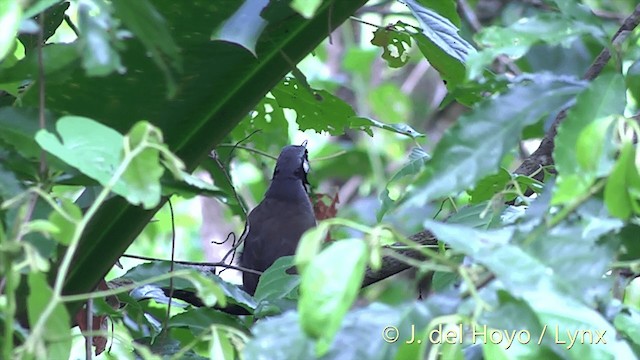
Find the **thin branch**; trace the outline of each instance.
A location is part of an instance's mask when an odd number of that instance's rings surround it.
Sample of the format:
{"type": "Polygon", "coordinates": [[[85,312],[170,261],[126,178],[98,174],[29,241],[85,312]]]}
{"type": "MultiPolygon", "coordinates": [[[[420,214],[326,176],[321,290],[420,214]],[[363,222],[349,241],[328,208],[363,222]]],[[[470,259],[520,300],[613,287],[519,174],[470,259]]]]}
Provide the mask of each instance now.
{"type": "MultiPolygon", "coordinates": [[[[240,271],[245,272],[261,275],[262,272],[255,270],[234,265],[227,264],[223,262],[198,262],[179,260],[173,261],[178,264],[196,267],[206,268],[207,267],[223,267],[240,271]]],[[[148,261],[171,261],[169,260],[143,256],[137,255],[123,254],[122,257],[148,261]]]]}
{"type": "MultiPolygon", "coordinates": [[[[170,269],[170,273],[174,273],[175,253],[175,219],[174,212],[172,204],[170,197],[167,201],[169,208],[170,212],[171,224],[171,250],[170,269]]],[[[166,317],[163,325],[163,329],[166,329],[170,317],[170,313],[172,304],[172,300],[174,289],[173,277],[169,277],[169,291],[166,317]]],[[[166,338],[168,331],[163,334],[166,338]]]]}
{"type": "Polygon", "coordinates": [[[88,331],[85,335],[85,356],[87,360],[91,360],[93,357],[93,299],[88,299],[86,305],[86,328],[88,331]]]}

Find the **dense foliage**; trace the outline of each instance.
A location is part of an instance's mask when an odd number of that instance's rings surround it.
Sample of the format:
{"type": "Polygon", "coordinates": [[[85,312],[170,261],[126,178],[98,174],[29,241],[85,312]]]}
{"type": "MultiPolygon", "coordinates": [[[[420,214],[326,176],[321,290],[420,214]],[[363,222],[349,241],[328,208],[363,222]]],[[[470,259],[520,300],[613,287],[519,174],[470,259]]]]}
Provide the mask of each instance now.
{"type": "Polygon", "coordinates": [[[640,6],[633,1],[565,0],[524,1],[406,0],[401,1],[329,0],[197,0],[188,2],[165,0],[3,0],[0,4],[0,318],[1,358],[59,359],[98,356],[106,358],[322,359],[538,359],[631,359],[640,357],[640,128],[640,6]],[[229,264],[200,265],[149,260],[113,275],[125,250],[138,247],[173,259],[175,247],[199,250],[187,199],[204,196],[218,199],[219,216],[201,220],[221,225],[243,220],[248,209],[262,198],[278,149],[308,138],[318,227],[304,234],[295,257],[282,258],[264,273],[253,298],[219,272],[229,264]],[[295,264],[299,276],[286,271],[295,264]],[[77,347],[86,340],[86,355],[77,347]]]}

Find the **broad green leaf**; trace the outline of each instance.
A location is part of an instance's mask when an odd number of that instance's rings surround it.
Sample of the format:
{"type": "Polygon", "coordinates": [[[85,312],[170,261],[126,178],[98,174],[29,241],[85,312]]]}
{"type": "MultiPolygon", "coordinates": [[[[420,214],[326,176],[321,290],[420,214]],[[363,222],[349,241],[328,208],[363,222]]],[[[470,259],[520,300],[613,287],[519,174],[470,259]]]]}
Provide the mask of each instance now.
{"type": "Polygon", "coordinates": [[[162,147],[162,135],[159,130],[147,122],[139,122],[133,127],[128,135],[124,137],[125,145],[123,157],[131,156],[129,153],[137,148],[143,149],[142,152],[135,156],[122,175],[122,182],[126,184],[127,192],[126,196],[129,201],[134,204],[141,204],[148,209],[157,206],[160,201],[161,192],[160,179],[164,172],[164,167],[159,164],[160,154],[157,147],[162,147]]]}
{"type": "MultiPolygon", "coordinates": [[[[46,130],[39,130],[36,134],[35,139],[42,148],[72,166],[76,168],[86,175],[106,185],[112,177],[113,173],[120,163],[120,153],[123,142],[123,136],[116,131],[91,119],[74,116],[66,116],[59,119],[56,123],[56,129],[60,138],[46,130]]],[[[113,191],[123,190],[116,187],[113,191]]]]}
{"type": "Polygon", "coordinates": [[[245,48],[257,57],[256,46],[258,40],[268,23],[265,19],[261,17],[261,13],[270,2],[267,0],[245,0],[232,16],[230,17],[215,30],[211,36],[211,40],[217,40],[229,42],[237,44],[245,48]]]}
{"type": "Polygon", "coordinates": [[[60,230],[56,233],[53,233],[52,236],[55,240],[64,245],[68,245],[72,239],[78,222],[82,219],[82,212],[79,207],[69,200],[64,198],[59,199],[59,203],[68,216],[69,216],[75,221],[71,221],[58,212],[54,210],[49,217],[49,221],[55,225],[60,230]]]}
{"type": "Polygon", "coordinates": [[[3,0],[0,4],[0,28],[3,29],[0,35],[0,61],[5,58],[13,46],[20,22],[22,14],[22,10],[20,2],[17,0],[3,0]]]}
{"type": "Polygon", "coordinates": [[[299,307],[301,326],[307,334],[318,341],[316,349],[318,355],[323,355],[328,351],[336,333],[340,328],[343,318],[355,300],[363,278],[367,259],[367,245],[360,239],[348,239],[334,242],[316,256],[302,272],[301,279],[299,307]]]}
{"type": "Polygon", "coordinates": [[[316,226],[306,231],[301,238],[298,244],[294,260],[297,268],[302,273],[304,273],[309,265],[321,250],[321,246],[325,242],[330,226],[325,222],[321,222],[316,226]]]}
{"type": "Polygon", "coordinates": [[[373,37],[370,41],[372,45],[380,47],[383,51],[382,58],[387,61],[387,64],[392,68],[399,68],[405,65],[409,59],[408,51],[411,45],[411,36],[406,33],[398,31],[390,30],[386,28],[379,28],[373,33],[373,37]]]}
{"type": "Polygon", "coordinates": [[[447,81],[447,86],[453,88],[464,80],[464,70],[467,57],[476,52],[475,48],[458,34],[459,30],[450,20],[434,11],[430,9],[422,7],[415,0],[406,0],[405,3],[419,22],[422,32],[413,36],[426,59],[439,71],[443,80],[447,81]]]}
{"type": "Polygon", "coordinates": [[[541,77],[532,82],[524,82],[515,85],[506,93],[480,103],[470,112],[461,117],[457,123],[445,133],[433,152],[432,158],[426,165],[425,170],[417,181],[418,184],[427,183],[422,187],[410,193],[412,203],[420,205],[440,197],[469,188],[482,178],[496,172],[504,155],[516,146],[523,128],[536,122],[545,116],[556,113],[582,89],[581,83],[564,79],[541,77]]]}
{"type": "MultiPolygon", "coordinates": [[[[46,349],[46,353],[40,353],[36,352],[36,358],[44,358],[66,359],[70,356],[71,346],[70,317],[65,307],[62,303],[58,302],[49,316],[45,321],[43,339],[46,349]]],[[[46,280],[46,274],[36,272],[31,272],[28,276],[29,294],[27,301],[29,324],[32,329],[40,319],[45,309],[52,301],[53,292],[46,280]]]]}
{"type": "Polygon", "coordinates": [[[541,42],[552,45],[561,44],[567,44],[572,41],[578,36],[586,34],[598,34],[602,32],[599,28],[567,18],[555,13],[546,13],[533,17],[523,18],[507,27],[500,27],[494,26],[485,28],[475,37],[476,42],[485,49],[474,54],[470,54],[467,63],[467,78],[474,79],[481,75],[484,67],[488,65],[499,55],[505,55],[512,59],[518,59],[525,55],[534,44],[541,42]]]}
{"type": "Polygon", "coordinates": [[[636,104],[640,104],[640,60],[637,60],[628,68],[625,79],[626,81],[626,86],[631,95],[635,100],[636,104]]]}
{"type": "Polygon", "coordinates": [[[614,129],[611,125],[614,123],[615,117],[608,117],[597,120],[586,126],[579,134],[576,145],[577,166],[597,176],[605,176],[610,172],[614,162],[613,155],[615,145],[609,140],[613,138],[612,133],[614,129]]]}
{"type": "Polygon", "coordinates": [[[112,4],[102,0],[82,0],[78,2],[78,25],[81,32],[79,39],[79,44],[82,54],[82,63],[88,76],[105,76],[115,72],[119,72],[123,73],[125,71],[119,54],[117,50],[122,46],[121,41],[117,32],[118,24],[117,20],[112,17],[112,4]]]}
{"type": "Polygon", "coordinates": [[[457,8],[456,1],[452,0],[415,0],[424,7],[432,10],[445,17],[451,21],[455,26],[459,28],[461,23],[460,18],[458,14],[457,8]]]}
{"type": "Polygon", "coordinates": [[[622,76],[615,74],[603,74],[590,83],[584,91],[577,96],[575,105],[567,112],[567,116],[558,127],[553,156],[556,168],[559,174],[552,204],[561,204],[570,202],[588,191],[598,175],[595,171],[598,167],[602,155],[603,139],[594,138],[590,139],[591,150],[588,156],[594,164],[584,168],[578,160],[578,156],[587,156],[582,154],[578,155],[578,141],[582,131],[590,125],[610,115],[621,114],[625,107],[625,88],[622,76]]]}
{"type": "MultiPolygon", "coordinates": [[[[275,99],[266,95],[251,113],[250,113],[235,127],[231,133],[231,137],[235,140],[240,141],[249,137],[248,141],[254,144],[256,148],[265,151],[278,151],[283,147],[289,144],[289,135],[288,131],[289,125],[284,114],[284,109],[280,107],[275,99]]],[[[226,165],[229,161],[222,161],[226,165]]],[[[215,149],[218,154],[220,149],[215,149]]]]}
{"type": "Polygon", "coordinates": [[[210,327],[211,333],[211,337],[209,347],[209,359],[233,359],[237,358],[237,355],[228,335],[226,334],[226,330],[224,330],[215,326],[210,327]]]}
{"type": "Polygon", "coordinates": [[[296,110],[297,115],[296,120],[301,130],[312,129],[319,133],[325,131],[332,135],[338,135],[343,133],[345,127],[349,127],[350,123],[349,119],[356,114],[354,111],[347,103],[330,93],[324,90],[318,90],[311,93],[294,78],[288,78],[271,90],[280,107],[287,108],[296,110]]]}
{"type": "Polygon", "coordinates": [[[322,0],[293,0],[290,5],[292,9],[293,9],[306,18],[309,19],[313,17],[316,11],[322,4],[322,0]]]}
{"type": "Polygon", "coordinates": [[[299,286],[300,280],[299,276],[287,273],[288,269],[295,265],[291,256],[286,256],[277,260],[261,275],[254,297],[256,301],[281,299],[286,298],[295,298],[298,296],[292,292],[299,286]]]}
{"type": "Polygon", "coordinates": [[[610,214],[621,219],[628,219],[632,213],[640,213],[640,177],[639,170],[635,162],[636,152],[635,145],[630,142],[624,142],[620,151],[620,154],[606,183],[604,193],[604,200],[610,214]]]}
{"type": "Polygon", "coordinates": [[[154,61],[165,77],[167,85],[169,96],[174,96],[176,89],[176,80],[173,72],[182,70],[182,60],[178,47],[174,41],[164,18],[153,6],[148,0],[131,1],[125,0],[112,0],[113,8],[115,16],[122,21],[127,28],[133,32],[137,39],[142,42],[154,61]]]}

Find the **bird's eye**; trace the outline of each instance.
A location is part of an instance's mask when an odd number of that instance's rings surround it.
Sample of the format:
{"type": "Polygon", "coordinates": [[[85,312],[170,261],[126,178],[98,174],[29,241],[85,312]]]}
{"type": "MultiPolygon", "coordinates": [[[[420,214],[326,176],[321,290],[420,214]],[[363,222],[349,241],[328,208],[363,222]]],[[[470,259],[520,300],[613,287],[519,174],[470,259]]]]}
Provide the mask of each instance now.
{"type": "Polygon", "coordinates": [[[310,170],[310,165],[308,159],[306,157],[303,159],[303,163],[302,166],[305,173],[306,174],[308,174],[310,170]]]}

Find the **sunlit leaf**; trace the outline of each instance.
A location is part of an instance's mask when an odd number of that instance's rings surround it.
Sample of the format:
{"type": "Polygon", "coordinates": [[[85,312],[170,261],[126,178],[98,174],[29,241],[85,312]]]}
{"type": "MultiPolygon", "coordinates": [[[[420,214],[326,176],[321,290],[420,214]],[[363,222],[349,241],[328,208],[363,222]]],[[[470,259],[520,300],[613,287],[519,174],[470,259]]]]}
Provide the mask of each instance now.
{"type": "Polygon", "coordinates": [[[22,10],[20,2],[17,0],[5,0],[0,3],[0,26],[3,30],[0,34],[0,61],[5,58],[5,57],[13,46],[20,22],[22,14],[22,10]]]}
{"type": "Polygon", "coordinates": [[[322,0],[293,0],[290,5],[292,9],[296,10],[299,13],[306,18],[312,18],[316,11],[322,4],[322,0]]]}
{"type": "Polygon", "coordinates": [[[587,156],[587,154],[578,154],[578,141],[582,131],[591,124],[596,122],[607,116],[615,114],[621,114],[625,109],[624,85],[622,76],[613,74],[605,74],[592,81],[583,92],[576,97],[576,104],[567,112],[567,116],[558,127],[553,156],[558,174],[557,187],[552,201],[553,205],[569,202],[588,191],[593,182],[598,175],[595,171],[601,159],[605,132],[599,133],[603,136],[588,139],[590,146],[589,157],[595,165],[583,168],[577,158],[587,156]]]}
{"type": "Polygon", "coordinates": [[[352,239],[333,242],[323,251],[315,257],[302,273],[301,278],[300,297],[299,306],[301,325],[308,335],[318,340],[316,350],[319,355],[326,353],[335,335],[339,329],[345,314],[355,300],[363,278],[367,257],[367,246],[361,239],[352,239]]]}

